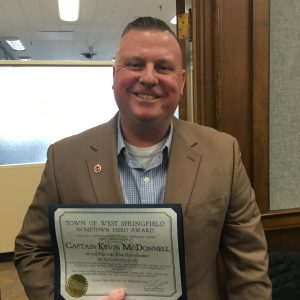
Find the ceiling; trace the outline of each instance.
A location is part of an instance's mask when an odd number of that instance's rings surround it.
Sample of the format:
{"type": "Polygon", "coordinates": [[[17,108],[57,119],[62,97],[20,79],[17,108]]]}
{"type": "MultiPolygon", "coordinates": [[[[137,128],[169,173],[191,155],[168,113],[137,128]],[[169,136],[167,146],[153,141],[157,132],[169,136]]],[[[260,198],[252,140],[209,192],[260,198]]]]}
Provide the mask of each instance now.
{"type": "Polygon", "coordinates": [[[176,0],[81,0],[80,9],[79,20],[75,22],[64,22],[59,19],[58,6],[57,0],[0,0],[0,47],[4,48],[9,54],[12,59],[18,59],[22,56],[29,56],[36,60],[87,60],[80,54],[92,52],[97,54],[92,58],[95,60],[110,60],[114,57],[116,45],[122,31],[126,24],[139,16],[154,16],[162,19],[167,22],[174,31],[176,31],[175,25],[168,23],[176,15],[176,0]],[[22,41],[26,49],[25,51],[17,51],[11,50],[4,40],[7,37],[17,37],[22,41]]]}

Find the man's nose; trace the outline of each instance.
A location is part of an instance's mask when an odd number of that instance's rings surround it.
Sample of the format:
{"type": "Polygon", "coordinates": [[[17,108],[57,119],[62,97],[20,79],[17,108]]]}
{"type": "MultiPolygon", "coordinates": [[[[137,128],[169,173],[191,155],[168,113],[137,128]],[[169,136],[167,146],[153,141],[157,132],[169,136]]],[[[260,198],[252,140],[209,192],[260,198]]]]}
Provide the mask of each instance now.
{"type": "Polygon", "coordinates": [[[153,65],[146,65],[144,69],[143,69],[139,80],[141,84],[148,86],[155,86],[158,82],[157,74],[155,69],[153,65]]]}

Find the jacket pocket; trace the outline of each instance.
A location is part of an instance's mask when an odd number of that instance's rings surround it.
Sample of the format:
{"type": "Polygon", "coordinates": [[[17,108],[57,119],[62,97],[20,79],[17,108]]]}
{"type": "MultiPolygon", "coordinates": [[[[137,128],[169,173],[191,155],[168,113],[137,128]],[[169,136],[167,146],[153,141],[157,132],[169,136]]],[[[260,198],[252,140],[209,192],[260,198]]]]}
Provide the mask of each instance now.
{"type": "Polygon", "coordinates": [[[219,211],[223,210],[227,210],[225,201],[225,197],[218,197],[200,203],[198,204],[191,205],[187,208],[186,215],[187,218],[192,218],[196,217],[200,215],[206,215],[216,213],[219,211]]]}

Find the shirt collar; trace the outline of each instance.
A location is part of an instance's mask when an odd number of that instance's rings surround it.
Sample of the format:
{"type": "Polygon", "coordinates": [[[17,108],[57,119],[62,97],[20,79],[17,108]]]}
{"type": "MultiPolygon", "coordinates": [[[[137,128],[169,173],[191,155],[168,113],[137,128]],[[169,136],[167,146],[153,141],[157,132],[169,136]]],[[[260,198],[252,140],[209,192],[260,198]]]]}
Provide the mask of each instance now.
{"type": "MultiPolygon", "coordinates": [[[[122,150],[126,148],[124,140],[121,129],[120,120],[120,116],[118,116],[117,129],[117,155],[119,155],[122,150]]],[[[173,130],[173,120],[171,120],[170,128],[167,139],[166,139],[165,143],[162,148],[162,150],[166,148],[168,149],[168,156],[169,154],[172,140],[173,130]]]]}

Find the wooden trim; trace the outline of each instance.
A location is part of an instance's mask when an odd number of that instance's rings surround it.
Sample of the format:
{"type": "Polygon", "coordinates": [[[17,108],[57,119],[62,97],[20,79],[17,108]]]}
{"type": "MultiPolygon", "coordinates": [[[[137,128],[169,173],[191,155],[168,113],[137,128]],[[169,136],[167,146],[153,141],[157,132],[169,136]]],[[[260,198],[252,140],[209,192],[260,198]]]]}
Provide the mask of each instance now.
{"type": "Polygon", "coordinates": [[[221,5],[220,0],[215,0],[214,5],[214,22],[215,26],[214,29],[214,58],[215,64],[214,68],[215,80],[215,109],[216,113],[215,117],[216,127],[218,130],[222,130],[222,104],[221,93],[222,95],[221,86],[221,79],[222,75],[221,70],[222,66],[221,61],[221,51],[222,53],[221,44],[221,33],[220,31],[222,26],[221,11],[220,13],[221,5]]]}
{"type": "Polygon", "coordinates": [[[269,41],[270,27],[270,15],[269,0],[253,0],[253,184],[258,204],[262,213],[268,212],[270,208],[269,201],[269,84],[270,54],[270,45],[269,41]]]}
{"type": "Polygon", "coordinates": [[[217,6],[215,9],[216,18],[219,29],[214,33],[218,33],[216,49],[219,64],[218,71],[217,90],[218,88],[217,105],[218,109],[217,116],[218,129],[234,136],[238,140],[241,150],[243,161],[249,177],[252,181],[253,171],[253,140],[252,92],[253,88],[252,73],[252,24],[251,20],[252,14],[252,1],[248,0],[235,0],[225,1],[219,0],[215,2],[217,6]]]}
{"type": "Polygon", "coordinates": [[[289,209],[287,210],[280,210],[267,213],[262,215],[262,223],[264,228],[267,241],[268,247],[269,252],[278,251],[300,251],[300,238],[299,240],[300,232],[300,209],[289,209]]]}
{"type": "Polygon", "coordinates": [[[194,118],[195,122],[225,131],[237,137],[240,144],[244,162],[255,191],[258,204],[262,214],[262,221],[265,231],[270,251],[281,250],[289,250],[300,251],[300,208],[276,211],[270,211],[269,184],[269,107],[270,31],[270,0],[233,0],[229,1],[213,0],[193,0],[193,41],[194,93],[194,118]]]}
{"type": "Polygon", "coordinates": [[[193,97],[194,101],[193,106],[194,117],[194,122],[216,128],[217,127],[216,120],[215,84],[216,80],[215,71],[215,22],[214,9],[216,0],[192,0],[192,5],[193,13],[192,24],[193,28],[192,32],[193,44],[193,97]]]}
{"type": "Polygon", "coordinates": [[[251,1],[232,0],[228,1],[216,0],[193,0],[193,61],[194,79],[193,83],[194,91],[194,122],[212,127],[230,134],[238,139],[240,146],[244,163],[251,181],[252,173],[253,148],[252,140],[253,136],[252,113],[252,30],[250,19],[252,15],[251,1]]]}
{"type": "Polygon", "coordinates": [[[253,98],[253,184],[258,204],[262,213],[262,222],[266,235],[269,251],[300,251],[300,209],[288,209],[284,210],[270,211],[269,180],[269,110],[270,92],[269,93],[270,84],[270,0],[253,0],[253,98]]]}
{"type": "MultiPolygon", "coordinates": [[[[265,231],[270,231],[287,229],[296,228],[300,228],[300,209],[289,209],[287,210],[283,210],[273,211],[262,215],[262,223],[265,231]]],[[[300,238],[299,241],[300,243],[300,238]]]]}
{"type": "MultiPolygon", "coordinates": [[[[182,97],[181,98],[179,104],[179,118],[185,120],[187,120],[187,86],[185,85],[182,97]]],[[[181,48],[182,53],[183,67],[185,70],[187,66],[186,53],[186,40],[178,39],[179,44],[181,48]]],[[[185,13],[185,0],[176,0],[176,15],[185,13]]],[[[177,27],[177,37],[178,35],[178,25],[177,27]]]]}

